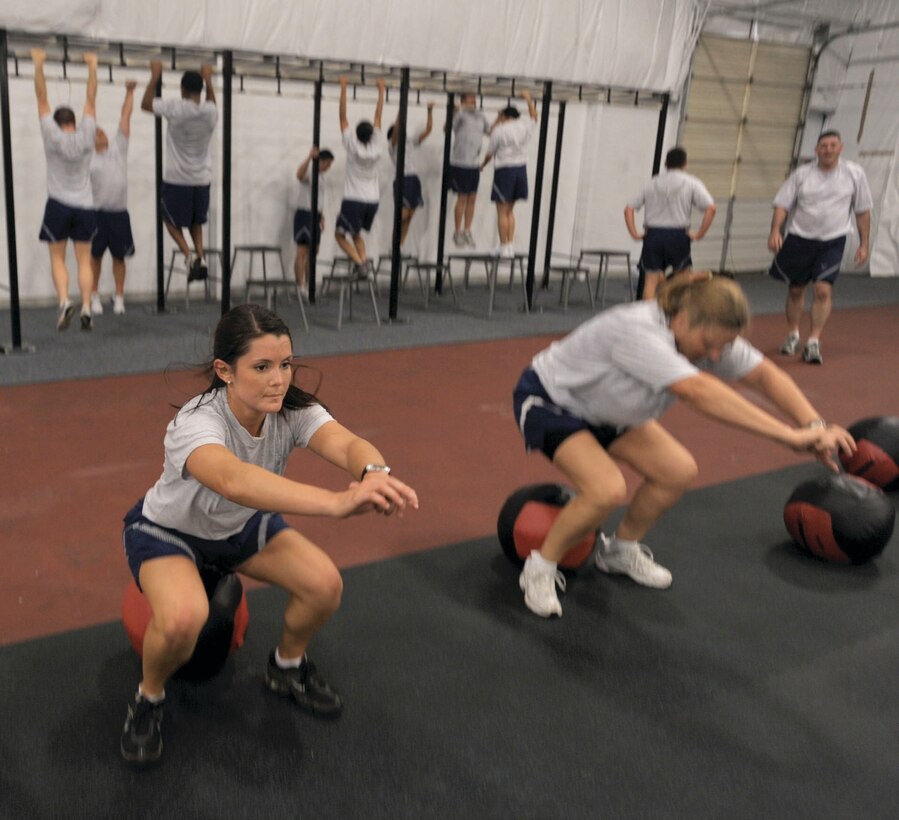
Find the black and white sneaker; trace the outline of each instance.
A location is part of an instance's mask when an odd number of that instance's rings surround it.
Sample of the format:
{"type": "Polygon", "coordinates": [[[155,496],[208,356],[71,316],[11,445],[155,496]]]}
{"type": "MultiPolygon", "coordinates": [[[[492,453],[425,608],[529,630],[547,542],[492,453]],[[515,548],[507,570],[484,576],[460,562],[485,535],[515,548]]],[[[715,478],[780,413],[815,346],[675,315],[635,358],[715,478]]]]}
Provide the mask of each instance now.
{"type": "Polygon", "coordinates": [[[92,317],[90,312],[82,312],[80,315],[80,327],[82,331],[86,331],[88,332],[92,331],[92,317]]]}
{"type": "Polygon", "coordinates": [[[136,767],[146,767],[158,762],[162,755],[163,747],[161,728],[164,702],[152,703],[138,693],[129,705],[120,745],[121,755],[126,762],[136,767]]]}
{"type": "Polygon", "coordinates": [[[204,261],[197,257],[196,256],[190,264],[188,274],[187,281],[189,282],[206,280],[208,277],[208,269],[204,261]]]}
{"type": "Polygon", "coordinates": [[[810,339],[804,348],[802,354],[802,360],[806,363],[817,365],[823,364],[823,358],[820,349],[820,344],[818,340],[810,339]]]}
{"type": "Polygon", "coordinates": [[[371,260],[368,259],[360,264],[354,264],[354,271],[356,279],[360,281],[365,281],[373,277],[374,273],[374,268],[371,260]]]}
{"type": "Polygon", "coordinates": [[[283,696],[292,698],[299,707],[318,717],[336,718],[341,714],[343,706],[341,697],[324,681],[319,677],[313,663],[306,656],[299,667],[283,669],[277,665],[274,650],[270,655],[264,682],[271,691],[283,696]]]}
{"type": "Polygon", "coordinates": [[[56,326],[58,331],[63,331],[68,328],[76,309],[74,305],[68,302],[67,302],[59,306],[57,322],[56,326]]]}

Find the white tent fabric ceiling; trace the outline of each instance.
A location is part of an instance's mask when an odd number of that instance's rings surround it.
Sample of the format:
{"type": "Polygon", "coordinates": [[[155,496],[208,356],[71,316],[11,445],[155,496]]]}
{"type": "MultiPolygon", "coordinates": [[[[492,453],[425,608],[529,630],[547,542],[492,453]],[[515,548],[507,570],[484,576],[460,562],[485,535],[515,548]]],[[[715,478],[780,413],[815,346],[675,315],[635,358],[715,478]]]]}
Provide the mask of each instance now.
{"type": "MultiPolygon", "coordinates": [[[[496,0],[490,4],[469,0],[447,4],[417,0],[295,0],[207,0],[190,4],[168,0],[46,0],[0,6],[0,26],[12,33],[63,34],[95,44],[129,43],[128,67],[116,69],[113,85],[101,84],[97,121],[110,127],[116,121],[124,78],[145,82],[147,61],[164,46],[187,50],[195,61],[226,48],[236,51],[236,61],[261,62],[261,55],[283,55],[285,84],[276,92],[271,82],[248,80],[241,95],[235,86],[233,186],[241,191],[232,201],[233,242],[277,241],[292,259],[289,222],[295,170],[311,139],[311,90],[307,83],[309,61],[328,60],[330,82],[344,69],[355,76],[364,65],[369,80],[380,69],[413,66],[413,86],[423,89],[410,106],[410,127],[424,114],[417,106],[433,99],[441,110],[443,72],[463,82],[480,77],[485,90],[484,109],[490,117],[510,91],[510,79],[538,90],[545,79],[567,98],[584,101],[567,109],[554,250],[574,251],[589,244],[640,251],[627,234],[620,214],[626,198],[650,176],[659,105],[634,106],[629,91],[671,93],[665,149],[678,141],[681,105],[699,32],[809,46],[837,37],[822,51],[800,154],[806,159],[822,124],[842,129],[847,157],[864,163],[876,197],[871,272],[879,276],[899,273],[899,186],[895,162],[899,137],[899,113],[893,103],[899,74],[899,11],[896,0],[750,2],[735,0],[496,0]],[[620,106],[590,104],[593,97],[608,103],[613,89],[624,90],[620,106]]],[[[44,250],[33,240],[42,208],[43,161],[28,67],[17,66],[22,72],[10,80],[20,285],[23,300],[52,297],[44,250]]],[[[129,288],[150,293],[155,286],[152,132],[136,111],[129,165],[130,200],[138,250],[129,273],[129,288]]],[[[441,139],[428,144],[423,166],[427,208],[409,236],[420,255],[433,257],[436,245],[441,139]]],[[[50,101],[78,103],[84,91],[75,48],[66,77],[49,65],[50,101]]],[[[337,146],[335,89],[325,86],[322,142],[337,146]]],[[[326,207],[337,210],[342,169],[339,158],[323,187],[326,207]]],[[[494,230],[488,190],[479,207],[478,228],[485,241],[494,230]]],[[[360,87],[349,117],[369,116],[373,99],[368,88],[360,87]]],[[[383,236],[372,241],[386,251],[390,164],[384,170],[383,236]]],[[[545,186],[549,180],[557,117],[554,105],[550,123],[545,186]]],[[[761,234],[753,267],[765,268],[769,257],[761,234]]],[[[531,216],[522,208],[518,230],[525,244],[531,216]]],[[[0,302],[8,275],[5,254],[0,254],[0,302]]],[[[395,116],[395,97],[390,97],[384,122],[395,116]]],[[[172,93],[176,76],[166,75],[165,93],[172,93]]],[[[533,144],[528,168],[534,173],[537,146],[533,144]]],[[[321,255],[330,254],[326,227],[321,255]]],[[[217,231],[215,202],[209,231],[217,231]]],[[[213,146],[214,161],[220,165],[220,145],[213,146]]],[[[442,133],[440,113],[434,133],[442,133]]]]}

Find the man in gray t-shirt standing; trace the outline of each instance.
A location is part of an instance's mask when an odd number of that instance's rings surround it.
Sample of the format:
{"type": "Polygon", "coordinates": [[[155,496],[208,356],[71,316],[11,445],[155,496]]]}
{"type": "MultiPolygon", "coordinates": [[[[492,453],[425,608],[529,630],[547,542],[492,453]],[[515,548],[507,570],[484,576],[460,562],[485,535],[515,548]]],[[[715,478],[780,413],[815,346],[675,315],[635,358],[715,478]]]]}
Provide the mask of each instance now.
{"type": "Polygon", "coordinates": [[[46,51],[32,48],[31,55],[35,68],[34,82],[47,165],[47,181],[48,197],[39,235],[39,239],[48,243],[52,275],[59,302],[57,329],[62,331],[68,327],[76,308],[68,298],[69,275],[66,263],[66,242],[72,240],[77,262],[79,288],[81,295],[81,329],[91,331],[90,297],[93,279],[91,265],[90,244],[96,229],[89,170],[95,135],[95,106],[97,87],[97,56],[92,53],[84,53],[84,60],[88,67],[86,99],[81,123],[76,125],[75,115],[71,108],[62,105],[53,112],[49,104],[44,69],[46,51]]]}
{"type": "Polygon", "coordinates": [[[484,113],[476,107],[477,96],[472,92],[464,92],[460,104],[456,109],[452,121],[453,140],[450,161],[450,188],[458,195],[455,207],[453,241],[458,246],[476,246],[471,231],[480,177],[480,155],[484,136],[489,135],[492,130],[484,113]]]}
{"type": "Polygon", "coordinates": [[[151,76],[141,102],[141,109],[167,120],[166,157],[161,204],[164,222],[171,237],[184,255],[189,281],[207,279],[208,271],[204,251],[202,228],[207,221],[212,173],[209,145],[217,120],[217,111],[212,80],[212,66],[204,64],[199,71],[186,71],[181,78],[181,99],[162,99],[154,96],[162,73],[161,61],[152,61],[151,76]],[[188,227],[194,246],[193,254],[182,231],[188,227]],[[205,102],[201,99],[205,86],[205,102]]]}

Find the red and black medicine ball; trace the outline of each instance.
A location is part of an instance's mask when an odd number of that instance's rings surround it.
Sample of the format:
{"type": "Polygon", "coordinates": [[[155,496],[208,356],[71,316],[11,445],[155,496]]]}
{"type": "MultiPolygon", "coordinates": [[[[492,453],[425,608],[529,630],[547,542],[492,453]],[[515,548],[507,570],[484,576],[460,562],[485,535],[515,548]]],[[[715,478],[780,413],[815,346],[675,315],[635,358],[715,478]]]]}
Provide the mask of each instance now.
{"type": "Polygon", "coordinates": [[[857,451],[849,456],[841,452],[840,457],[844,467],[847,471],[868,481],[887,491],[899,490],[899,416],[881,416],[860,420],[847,429],[857,442],[857,451]]]}
{"type": "Polygon", "coordinates": [[[791,536],[806,551],[823,560],[839,564],[861,564],[882,552],[893,532],[896,513],[892,502],[878,487],[852,475],[828,475],[821,478],[804,482],[795,489],[784,508],[784,522],[791,536]]]}
{"type": "MultiPolygon", "coordinates": [[[[574,490],[559,484],[540,484],[522,487],[509,496],[500,511],[497,524],[498,537],[505,555],[516,564],[522,564],[532,551],[541,547],[547,533],[562,509],[574,495],[574,490]]],[[[592,553],[596,540],[596,532],[585,537],[567,552],[558,565],[563,568],[575,569],[584,565],[592,553]]]]}
{"type": "MultiPolygon", "coordinates": [[[[200,633],[193,655],[173,676],[195,681],[211,679],[222,669],[229,655],[243,645],[249,619],[247,600],[241,581],[235,574],[202,574],[209,601],[209,615],[206,623],[200,633]]],[[[144,636],[152,615],[149,603],[132,579],[125,591],[123,599],[123,622],[129,641],[138,655],[142,656],[144,636]]]]}

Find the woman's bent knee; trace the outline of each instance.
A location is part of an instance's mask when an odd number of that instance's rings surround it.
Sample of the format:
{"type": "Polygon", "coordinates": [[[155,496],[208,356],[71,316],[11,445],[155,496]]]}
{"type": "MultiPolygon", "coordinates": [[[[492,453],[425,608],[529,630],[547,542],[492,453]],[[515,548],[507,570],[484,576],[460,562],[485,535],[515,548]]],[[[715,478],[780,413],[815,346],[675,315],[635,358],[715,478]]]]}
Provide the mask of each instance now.
{"type": "Polygon", "coordinates": [[[624,476],[620,475],[606,481],[600,486],[586,488],[581,494],[584,501],[592,506],[599,512],[607,512],[624,504],[627,499],[627,486],[624,476]]]}
{"type": "Polygon", "coordinates": [[[208,601],[199,601],[193,602],[186,602],[170,612],[155,614],[151,622],[155,630],[162,635],[166,643],[172,647],[180,647],[193,646],[200,632],[208,620],[209,612],[208,601]]]}

